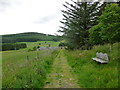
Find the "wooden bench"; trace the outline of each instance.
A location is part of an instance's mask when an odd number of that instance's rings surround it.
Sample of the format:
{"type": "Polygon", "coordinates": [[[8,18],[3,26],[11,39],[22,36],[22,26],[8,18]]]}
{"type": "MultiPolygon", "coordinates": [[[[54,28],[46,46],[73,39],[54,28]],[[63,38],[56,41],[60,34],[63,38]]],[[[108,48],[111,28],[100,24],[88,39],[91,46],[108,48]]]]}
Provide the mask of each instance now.
{"type": "Polygon", "coordinates": [[[108,63],[109,61],[108,56],[105,52],[104,55],[102,52],[98,53],[97,51],[96,56],[95,58],[92,58],[92,60],[96,61],[102,64],[104,63],[108,63]]]}

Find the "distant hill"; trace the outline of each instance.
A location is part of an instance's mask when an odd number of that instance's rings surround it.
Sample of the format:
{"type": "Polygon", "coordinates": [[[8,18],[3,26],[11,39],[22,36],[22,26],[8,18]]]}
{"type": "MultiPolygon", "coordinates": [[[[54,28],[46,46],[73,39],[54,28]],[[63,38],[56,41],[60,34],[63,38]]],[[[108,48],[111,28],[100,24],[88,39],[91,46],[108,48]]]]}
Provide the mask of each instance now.
{"type": "Polygon", "coordinates": [[[43,41],[58,41],[62,39],[62,37],[60,36],[56,36],[48,34],[39,33],[35,32],[27,32],[23,33],[15,34],[1,35],[3,37],[1,38],[0,39],[2,39],[2,43],[9,43],[22,42],[30,42],[43,41]]]}

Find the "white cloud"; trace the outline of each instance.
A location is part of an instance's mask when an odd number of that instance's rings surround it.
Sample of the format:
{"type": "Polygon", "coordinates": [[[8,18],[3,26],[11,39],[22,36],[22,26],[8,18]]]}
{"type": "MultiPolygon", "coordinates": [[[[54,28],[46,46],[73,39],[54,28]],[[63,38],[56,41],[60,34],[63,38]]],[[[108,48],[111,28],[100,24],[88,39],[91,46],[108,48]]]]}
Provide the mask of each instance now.
{"type": "Polygon", "coordinates": [[[59,20],[63,19],[62,18],[62,14],[60,10],[62,10],[64,7],[61,5],[67,0],[5,0],[0,0],[2,3],[0,7],[0,34],[10,34],[26,32],[38,32],[42,33],[51,34],[57,33],[57,31],[59,28],[60,24],[59,20]]]}

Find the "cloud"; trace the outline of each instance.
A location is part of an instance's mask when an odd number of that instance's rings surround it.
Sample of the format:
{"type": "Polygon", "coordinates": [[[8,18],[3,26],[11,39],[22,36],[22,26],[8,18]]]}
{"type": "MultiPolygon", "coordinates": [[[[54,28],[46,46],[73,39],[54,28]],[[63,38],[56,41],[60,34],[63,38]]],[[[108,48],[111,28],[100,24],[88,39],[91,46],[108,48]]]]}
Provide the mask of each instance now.
{"type": "Polygon", "coordinates": [[[7,0],[0,0],[0,6],[6,6],[10,5],[10,2],[7,0]]]}
{"type": "Polygon", "coordinates": [[[10,3],[8,2],[5,1],[7,0],[0,0],[0,12],[4,12],[6,7],[10,6],[10,3]]]}
{"type": "Polygon", "coordinates": [[[62,3],[66,2],[65,1],[65,0],[0,0],[0,1],[2,5],[0,7],[4,11],[0,12],[0,23],[1,27],[0,28],[1,32],[0,34],[10,34],[26,32],[38,32],[42,33],[51,34],[57,33],[58,29],[59,29],[60,23],[59,21],[62,19],[62,15],[61,11],[63,8],[62,3]],[[2,2],[4,1],[4,3],[2,2]]]}
{"type": "Polygon", "coordinates": [[[7,8],[9,8],[14,5],[18,5],[22,4],[18,1],[20,0],[0,0],[0,12],[5,12],[7,8]]]}
{"type": "Polygon", "coordinates": [[[52,20],[56,19],[58,16],[55,14],[46,16],[42,17],[36,19],[38,20],[33,21],[33,23],[40,24],[44,24],[51,21],[52,20]]]}

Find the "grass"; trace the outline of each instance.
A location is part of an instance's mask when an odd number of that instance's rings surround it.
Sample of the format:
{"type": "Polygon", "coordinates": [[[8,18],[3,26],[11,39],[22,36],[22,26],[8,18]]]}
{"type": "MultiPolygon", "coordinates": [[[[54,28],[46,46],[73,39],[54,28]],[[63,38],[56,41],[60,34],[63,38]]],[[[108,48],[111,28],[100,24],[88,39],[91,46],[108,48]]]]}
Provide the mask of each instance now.
{"type": "Polygon", "coordinates": [[[2,89],[2,53],[0,51],[0,89],[2,89]]]}
{"type": "Polygon", "coordinates": [[[45,88],[79,88],[79,87],[76,82],[78,81],[74,78],[74,77],[70,71],[71,71],[71,67],[68,65],[67,60],[64,55],[63,50],[60,50],[60,51],[56,58],[55,59],[53,64],[52,67],[51,74],[50,72],[47,76],[46,84],[45,88]]]}
{"type": "Polygon", "coordinates": [[[72,71],[73,75],[74,73],[78,79],[78,83],[81,88],[117,88],[118,86],[118,62],[119,58],[118,53],[118,49],[120,45],[119,45],[120,43],[117,43],[113,44],[113,47],[112,52],[109,52],[109,44],[107,45],[101,46],[103,45],[96,46],[91,50],[85,50],[81,51],[83,50],[69,51],[65,51],[65,54],[68,60],[69,65],[71,66],[73,70],[72,71]],[[108,54],[110,60],[108,64],[100,64],[92,60],[91,58],[95,57],[96,52],[103,52],[108,54]]]}
{"type": "MultiPolygon", "coordinates": [[[[2,88],[42,88],[44,85],[46,79],[46,75],[50,72],[52,64],[53,64],[54,59],[59,52],[59,50],[50,51],[50,50],[33,51],[29,52],[28,53],[27,49],[33,47],[39,42],[35,42],[29,43],[27,41],[28,47],[29,48],[17,50],[5,51],[2,52],[2,88]],[[27,57],[28,55],[28,59],[27,57]]],[[[55,46],[55,42],[50,42],[53,43],[54,43],[54,47],[55,46]]]]}
{"type": "MultiPolygon", "coordinates": [[[[24,49],[7,51],[3,51],[2,54],[2,87],[5,88],[40,88],[44,87],[47,75],[52,71],[51,67],[53,64],[54,60],[58,54],[57,60],[58,59],[65,60],[63,59],[64,57],[62,56],[66,56],[68,62],[72,69],[70,72],[72,72],[77,80],[80,87],[83,88],[117,88],[118,86],[118,65],[119,59],[120,57],[118,55],[118,47],[120,50],[120,43],[117,43],[113,44],[112,51],[111,53],[109,50],[109,44],[103,46],[99,45],[98,46],[94,46],[92,50],[81,50],[71,51],[63,50],[65,55],[58,56],[59,50],[52,51],[48,50],[34,51],[28,52],[28,49],[38,45],[40,43],[42,44],[41,47],[43,46],[47,46],[45,43],[45,41],[40,41],[38,42],[24,42],[28,44],[28,48],[24,49]],[[108,64],[100,64],[92,60],[91,58],[95,57],[96,52],[100,52],[107,53],[109,57],[110,60],[108,64]],[[28,59],[27,61],[27,57],[28,55],[28,59]]],[[[53,42],[47,41],[52,44],[50,45],[54,47],[58,46],[59,42],[53,42]]],[[[59,64],[56,68],[56,70],[60,71],[59,64]]],[[[59,75],[58,78],[60,78],[59,75]]]]}
{"type": "Polygon", "coordinates": [[[28,48],[26,48],[27,50],[33,48],[34,46],[40,46],[40,47],[48,47],[48,44],[52,45],[50,47],[58,47],[58,46],[60,42],[54,42],[55,41],[19,42],[19,43],[26,43],[28,48]],[[41,45],[38,44],[41,43],[41,45]],[[47,44],[47,43],[49,43],[47,44]],[[46,42],[46,43],[45,43],[46,42]]]}

